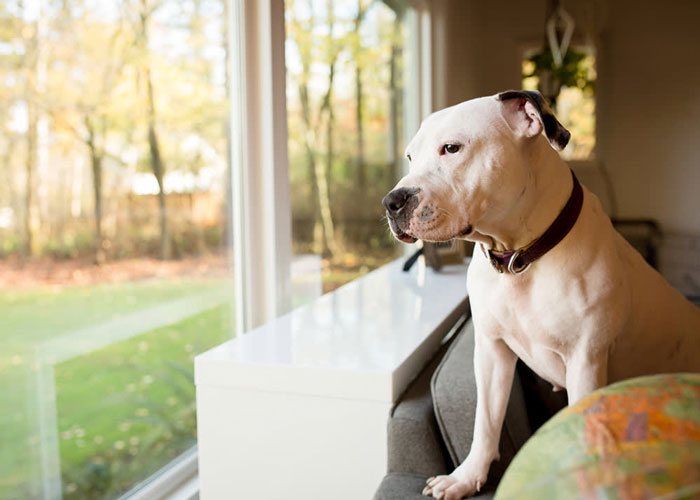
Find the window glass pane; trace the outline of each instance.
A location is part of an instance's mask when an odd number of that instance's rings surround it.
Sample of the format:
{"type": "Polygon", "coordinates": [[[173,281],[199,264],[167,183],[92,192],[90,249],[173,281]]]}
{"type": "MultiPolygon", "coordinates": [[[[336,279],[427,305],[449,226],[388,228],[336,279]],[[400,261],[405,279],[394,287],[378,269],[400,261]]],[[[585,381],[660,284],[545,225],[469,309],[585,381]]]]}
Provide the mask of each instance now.
{"type": "Polygon", "coordinates": [[[196,444],[193,356],[231,337],[233,320],[231,275],[229,265],[231,200],[227,126],[228,95],[226,8],[224,0],[16,0],[0,4],[0,367],[0,499],[40,498],[115,499],[196,444]]]}
{"type": "Polygon", "coordinates": [[[296,303],[335,288],[396,257],[401,250],[387,231],[380,200],[400,178],[403,165],[404,94],[408,44],[406,25],[407,6],[403,3],[362,0],[324,1],[314,0],[286,0],[286,50],[290,177],[292,202],[294,260],[292,267],[296,303]]]}

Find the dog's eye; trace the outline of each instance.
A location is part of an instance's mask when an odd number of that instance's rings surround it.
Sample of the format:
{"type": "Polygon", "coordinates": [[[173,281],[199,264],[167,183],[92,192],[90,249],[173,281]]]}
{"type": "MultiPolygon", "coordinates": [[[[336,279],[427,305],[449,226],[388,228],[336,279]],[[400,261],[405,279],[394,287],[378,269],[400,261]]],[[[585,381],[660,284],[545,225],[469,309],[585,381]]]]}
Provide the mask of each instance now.
{"type": "Polygon", "coordinates": [[[411,159],[412,161],[411,156],[410,154],[407,154],[406,157],[410,163],[411,159]]]}
{"type": "Polygon", "coordinates": [[[460,145],[456,144],[446,144],[442,146],[440,153],[442,155],[447,154],[445,153],[453,154],[457,153],[460,149],[460,145]]]}

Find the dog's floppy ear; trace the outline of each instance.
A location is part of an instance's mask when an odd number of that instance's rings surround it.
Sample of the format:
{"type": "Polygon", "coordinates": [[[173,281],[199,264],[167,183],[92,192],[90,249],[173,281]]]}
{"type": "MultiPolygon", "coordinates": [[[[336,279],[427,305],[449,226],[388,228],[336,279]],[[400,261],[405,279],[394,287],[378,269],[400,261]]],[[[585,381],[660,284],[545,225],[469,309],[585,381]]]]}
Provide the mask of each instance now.
{"type": "Polygon", "coordinates": [[[533,137],[537,135],[544,129],[547,139],[555,150],[560,151],[566,147],[570,138],[570,133],[556,118],[541,94],[536,91],[518,91],[510,90],[498,94],[497,99],[503,103],[504,117],[512,129],[527,137],[533,137]]]}

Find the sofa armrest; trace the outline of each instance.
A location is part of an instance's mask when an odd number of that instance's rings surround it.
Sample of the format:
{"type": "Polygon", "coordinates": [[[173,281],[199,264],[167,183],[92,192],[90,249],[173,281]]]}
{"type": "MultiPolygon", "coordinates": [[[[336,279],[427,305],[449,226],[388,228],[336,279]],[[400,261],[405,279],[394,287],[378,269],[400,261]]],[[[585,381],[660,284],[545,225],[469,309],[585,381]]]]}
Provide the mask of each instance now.
{"type": "Polygon", "coordinates": [[[428,364],[409,386],[391,411],[388,422],[388,462],[387,469],[389,473],[432,475],[439,473],[447,473],[451,464],[442,440],[434,412],[430,383],[433,374],[453,340],[461,333],[462,325],[439,349],[428,364]]]}
{"type": "MultiPolygon", "coordinates": [[[[465,460],[472,444],[477,401],[476,377],[473,364],[474,354],[474,324],[470,321],[462,333],[454,342],[435,371],[432,381],[432,393],[436,417],[445,447],[448,451],[452,466],[456,467],[465,460]]],[[[517,371],[514,375],[513,382],[499,444],[500,459],[491,463],[487,486],[495,486],[515,454],[531,434],[523,393],[517,371]]]]}

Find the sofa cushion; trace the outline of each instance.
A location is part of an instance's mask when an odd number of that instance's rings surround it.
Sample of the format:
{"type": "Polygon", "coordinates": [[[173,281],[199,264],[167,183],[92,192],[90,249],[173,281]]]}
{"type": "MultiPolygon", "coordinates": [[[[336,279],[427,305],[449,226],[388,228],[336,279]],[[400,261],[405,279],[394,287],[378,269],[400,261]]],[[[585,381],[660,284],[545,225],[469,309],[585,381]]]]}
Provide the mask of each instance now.
{"type": "MultiPolygon", "coordinates": [[[[455,467],[466,458],[472,442],[476,405],[476,386],[473,366],[474,346],[474,323],[470,320],[466,328],[453,343],[433,375],[431,386],[435,414],[445,445],[455,467]]],[[[514,455],[531,434],[520,381],[516,372],[500,441],[500,460],[492,464],[487,484],[495,484],[498,480],[514,455]]]]}
{"type": "Polygon", "coordinates": [[[432,475],[447,473],[450,460],[447,456],[433,410],[430,382],[433,374],[449,347],[449,343],[445,343],[438,351],[430,362],[420,373],[400,398],[398,404],[392,409],[388,422],[388,473],[396,472],[432,475]]]}

